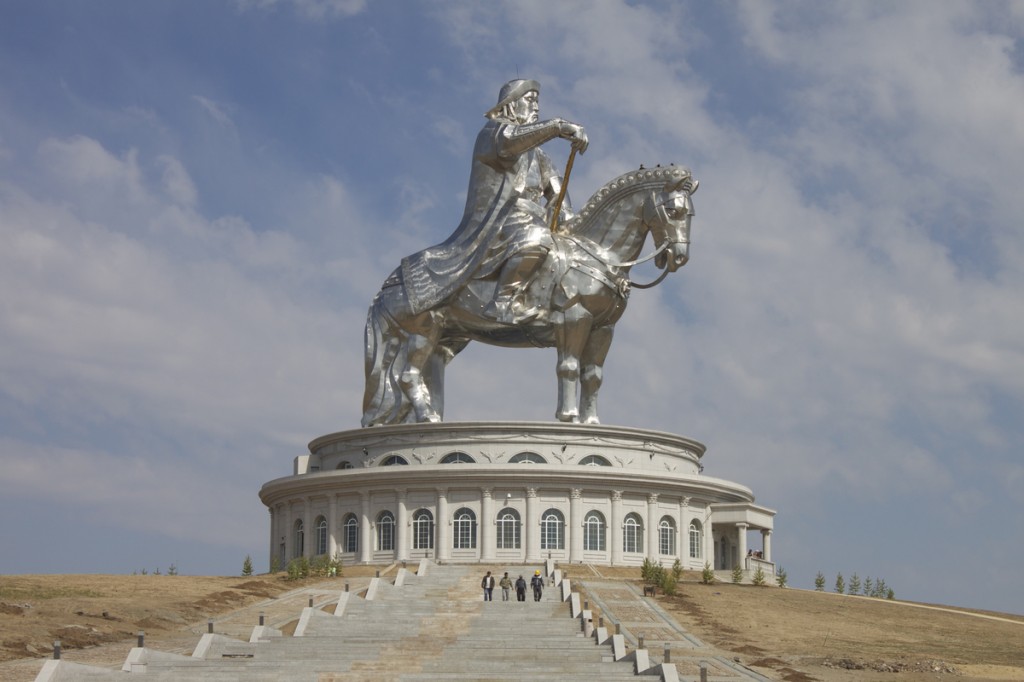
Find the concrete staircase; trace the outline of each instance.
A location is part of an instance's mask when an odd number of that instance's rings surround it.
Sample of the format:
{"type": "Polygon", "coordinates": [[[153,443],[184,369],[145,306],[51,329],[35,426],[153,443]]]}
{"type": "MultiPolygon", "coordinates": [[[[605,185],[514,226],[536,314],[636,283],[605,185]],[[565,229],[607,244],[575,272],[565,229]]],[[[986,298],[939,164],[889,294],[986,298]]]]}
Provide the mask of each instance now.
{"type": "MultiPolygon", "coordinates": [[[[541,601],[501,601],[501,589],[496,589],[496,602],[482,602],[481,567],[422,565],[420,576],[399,569],[395,579],[373,579],[361,594],[319,588],[297,591],[261,606],[269,624],[241,638],[238,631],[254,622],[253,614],[217,622],[217,634],[204,634],[191,655],[140,648],[132,649],[120,671],[76,664],[66,660],[45,662],[36,682],[125,680],[128,675],[144,673],[151,682],[176,681],[245,682],[282,681],[340,682],[350,680],[542,680],[635,680],[635,661],[627,657],[620,637],[617,646],[596,643],[594,636],[584,636],[580,619],[571,617],[571,601],[562,601],[562,590],[549,585],[541,601]],[[285,619],[295,623],[294,637],[282,634],[285,619]]],[[[647,672],[661,672],[664,679],[676,679],[674,668],[660,666],[647,672]]],[[[529,578],[535,567],[522,567],[523,575],[529,578]]]]}

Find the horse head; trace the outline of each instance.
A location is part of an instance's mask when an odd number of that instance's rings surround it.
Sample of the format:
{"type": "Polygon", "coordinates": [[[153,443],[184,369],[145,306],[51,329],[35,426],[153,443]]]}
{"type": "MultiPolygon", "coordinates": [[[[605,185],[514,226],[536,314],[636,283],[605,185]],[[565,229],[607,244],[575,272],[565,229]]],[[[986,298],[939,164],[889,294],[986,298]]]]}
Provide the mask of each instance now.
{"type": "Polygon", "coordinates": [[[673,272],[685,265],[689,257],[688,253],[691,222],[694,212],[691,195],[698,189],[699,182],[693,178],[688,170],[680,168],[674,171],[661,190],[651,192],[644,201],[642,213],[643,222],[650,231],[658,248],[665,247],[656,257],[655,262],[657,267],[673,272]]]}

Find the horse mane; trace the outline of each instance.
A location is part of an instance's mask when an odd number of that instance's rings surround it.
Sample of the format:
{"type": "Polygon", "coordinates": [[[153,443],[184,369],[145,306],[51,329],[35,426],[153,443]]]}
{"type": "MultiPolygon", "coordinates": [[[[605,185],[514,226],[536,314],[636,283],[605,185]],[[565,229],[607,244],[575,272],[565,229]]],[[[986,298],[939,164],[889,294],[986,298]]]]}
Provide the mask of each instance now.
{"type": "Polygon", "coordinates": [[[645,168],[642,166],[637,170],[627,172],[608,182],[592,195],[586,204],[578,213],[570,229],[574,233],[578,233],[608,206],[619,201],[625,196],[648,188],[663,187],[669,183],[675,184],[691,176],[690,169],[672,164],[666,167],[645,168]]]}

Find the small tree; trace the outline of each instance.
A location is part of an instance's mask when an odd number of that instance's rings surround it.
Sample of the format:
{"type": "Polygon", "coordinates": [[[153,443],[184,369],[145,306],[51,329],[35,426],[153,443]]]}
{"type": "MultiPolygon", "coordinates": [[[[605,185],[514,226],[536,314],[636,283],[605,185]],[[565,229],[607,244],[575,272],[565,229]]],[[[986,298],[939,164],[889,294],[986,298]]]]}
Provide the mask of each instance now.
{"type": "Polygon", "coordinates": [[[167,570],[167,576],[178,576],[178,570],[176,564],[171,563],[167,570]]]}
{"type": "Polygon", "coordinates": [[[243,562],[242,573],[240,574],[244,577],[252,576],[253,572],[253,563],[250,555],[246,555],[246,556],[243,562]]]}
{"type": "Polygon", "coordinates": [[[862,592],[864,596],[871,596],[873,589],[873,582],[871,577],[865,577],[863,587],[863,592],[862,592]]]}
{"type": "Polygon", "coordinates": [[[280,561],[279,557],[276,554],[271,557],[269,569],[271,573],[276,573],[281,570],[280,561]]]}
{"type": "Polygon", "coordinates": [[[679,559],[677,558],[674,563],[671,570],[672,575],[674,582],[679,582],[682,578],[684,570],[681,563],[679,559]]]}
{"type": "Polygon", "coordinates": [[[878,578],[875,583],[875,587],[871,595],[878,598],[883,598],[887,595],[888,587],[885,582],[883,578],[878,578]]]}
{"type": "Polygon", "coordinates": [[[845,592],[845,581],[843,576],[841,572],[837,574],[834,591],[837,593],[842,594],[845,592]]]}
{"type": "Polygon", "coordinates": [[[289,561],[287,568],[287,576],[289,580],[297,580],[309,577],[310,571],[310,566],[309,561],[305,556],[301,556],[289,561]]]}
{"type": "Polygon", "coordinates": [[[757,586],[762,586],[766,585],[767,581],[766,576],[761,566],[759,564],[752,578],[753,584],[757,586]]]}
{"type": "Polygon", "coordinates": [[[715,581],[715,575],[713,570],[708,562],[706,562],[702,571],[701,576],[701,580],[703,584],[713,584],[715,581]]]}
{"type": "Polygon", "coordinates": [[[732,584],[738,584],[742,583],[743,577],[743,569],[741,565],[737,564],[732,571],[732,584]]]}
{"type": "Polygon", "coordinates": [[[816,576],[815,581],[815,591],[824,591],[825,583],[826,579],[823,573],[819,571],[816,576]]]}
{"type": "Polygon", "coordinates": [[[895,598],[894,590],[890,588],[889,587],[886,594],[886,598],[889,600],[894,600],[895,598]]]}
{"type": "Polygon", "coordinates": [[[645,584],[652,584],[654,581],[654,576],[655,564],[647,557],[645,557],[641,567],[641,577],[645,584]]]}
{"type": "Polygon", "coordinates": [[[781,589],[787,587],[787,580],[788,576],[784,568],[778,566],[775,579],[777,584],[781,589]]]}
{"type": "Polygon", "coordinates": [[[850,577],[848,593],[852,595],[859,595],[861,588],[861,582],[858,575],[855,571],[850,577]]]}
{"type": "Polygon", "coordinates": [[[154,569],[153,574],[154,575],[161,575],[161,571],[160,571],[159,567],[158,567],[154,569]]]}
{"type": "Polygon", "coordinates": [[[662,569],[662,578],[659,586],[664,594],[670,596],[675,595],[676,592],[677,582],[674,572],[662,569]]]}

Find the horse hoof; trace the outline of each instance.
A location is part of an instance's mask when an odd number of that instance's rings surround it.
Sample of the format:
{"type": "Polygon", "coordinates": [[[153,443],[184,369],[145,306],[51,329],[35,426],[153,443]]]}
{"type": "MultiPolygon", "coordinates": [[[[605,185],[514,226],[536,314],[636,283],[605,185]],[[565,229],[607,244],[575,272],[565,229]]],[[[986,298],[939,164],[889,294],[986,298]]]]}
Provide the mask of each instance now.
{"type": "Polygon", "coordinates": [[[578,423],[579,419],[578,414],[574,412],[556,412],[556,417],[559,421],[563,422],[572,423],[578,423]]]}
{"type": "Polygon", "coordinates": [[[600,424],[599,419],[595,416],[591,416],[582,421],[582,423],[587,424],[600,424]]]}

